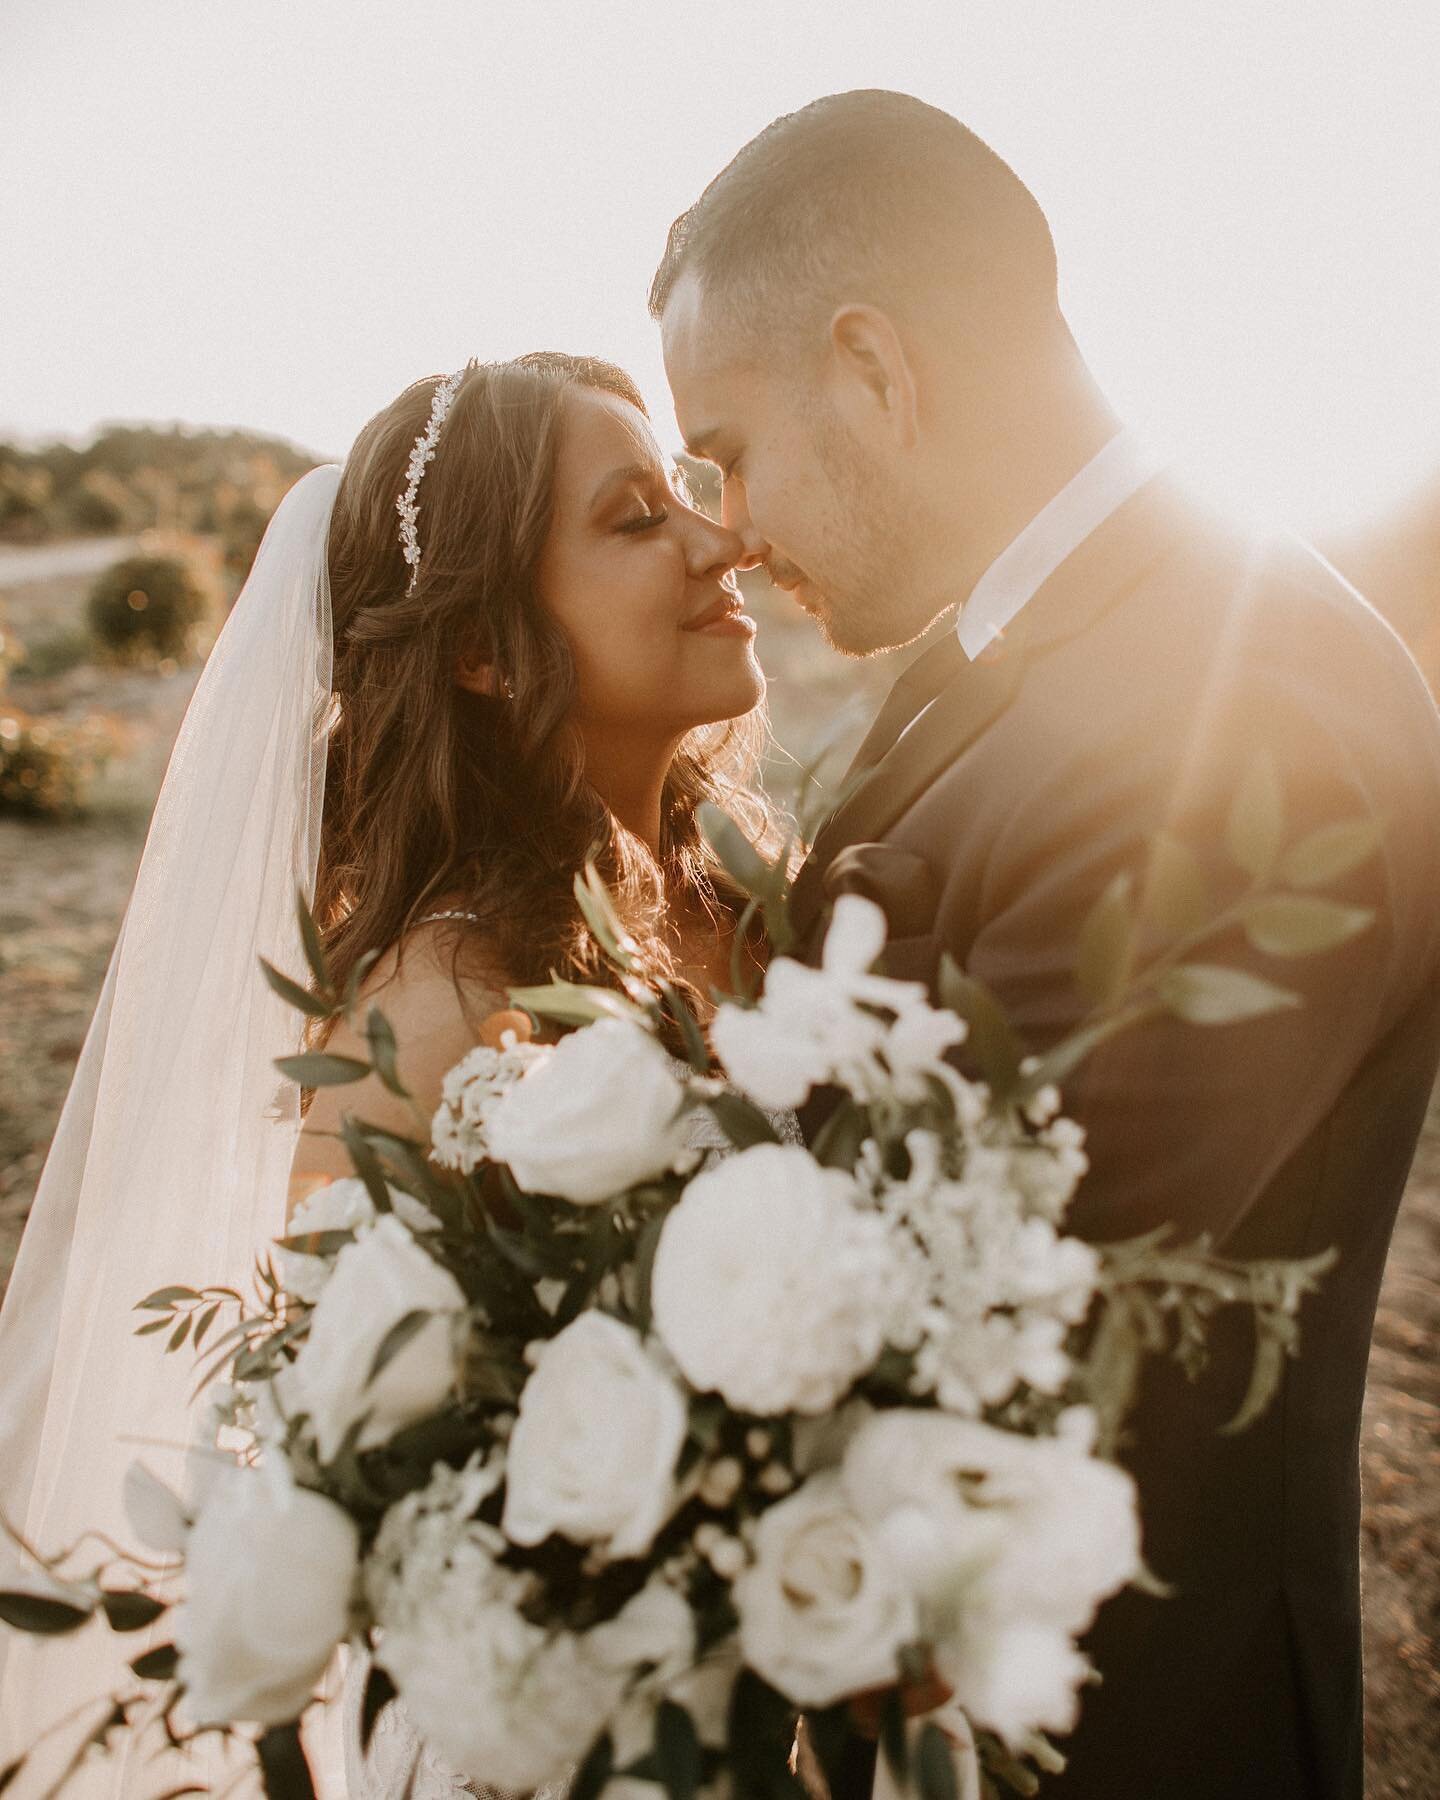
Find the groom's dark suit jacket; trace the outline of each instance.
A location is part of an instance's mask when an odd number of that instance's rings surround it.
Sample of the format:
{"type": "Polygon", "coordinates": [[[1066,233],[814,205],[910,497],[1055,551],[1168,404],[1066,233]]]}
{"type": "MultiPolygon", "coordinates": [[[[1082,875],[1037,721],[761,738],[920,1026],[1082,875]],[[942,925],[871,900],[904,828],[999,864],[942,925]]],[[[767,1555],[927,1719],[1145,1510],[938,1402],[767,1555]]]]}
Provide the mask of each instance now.
{"type": "Polygon", "coordinates": [[[944,644],[921,661],[911,685],[922,693],[939,656],[946,684],[820,836],[796,892],[796,918],[814,955],[830,898],[850,887],[878,898],[891,920],[888,972],[933,981],[944,950],[992,988],[1036,1049],[1074,1028],[1086,1006],[1071,976],[1082,918],[1118,870],[1143,879],[1149,845],[1162,830],[1194,848],[1222,897],[1238,890],[1224,847],[1225,819],[1245,769],[1268,746],[1283,777],[1287,837],[1357,816],[1384,821],[1383,851],[1328,892],[1377,912],[1375,925],[1339,950],[1286,962],[1253,952],[1239,936],[1204,953],[1300,991],[1302,1008],[1223,1028],[1155,1022],[1100,1051],[1066,1087],[1066,1110],[1086,1124],[1092,1165],[1071,1214],[1075,1228],[1097,1242],[1172,1224],[1186,1238],[1205,1230],[1236,1257],[1298,1257],[1336,1246],[1340,1261],[1303,1313],[1303,1349],[1265,1418],[1238,1437],[1218,1434],[1244,1393],[1254,1334],[1239,1310],[1217,1323],[1209,1372],[1194,1386],[1168,1361],[1149,1368],[1126,1457],[1141,1486],[1147,1562],[1178,1591],[1164,1600],[1129,1591],[1108,1603],[1086,1645],[1104,1677],[1086,1696],[1066,1775],[1045,1782],[1046,1800],[1356,1800],[1362,1790],[1358,1431],[1369,1341],[1386,1248],[1440,1057],[1440,725],[1417,669],[1394,633],[1331,569],[1296,541],[1261,543],[1234,535],[1161,478],[1140,491],[1066,561],[1027,606],[996,653],[970,666],[944,644]]]}

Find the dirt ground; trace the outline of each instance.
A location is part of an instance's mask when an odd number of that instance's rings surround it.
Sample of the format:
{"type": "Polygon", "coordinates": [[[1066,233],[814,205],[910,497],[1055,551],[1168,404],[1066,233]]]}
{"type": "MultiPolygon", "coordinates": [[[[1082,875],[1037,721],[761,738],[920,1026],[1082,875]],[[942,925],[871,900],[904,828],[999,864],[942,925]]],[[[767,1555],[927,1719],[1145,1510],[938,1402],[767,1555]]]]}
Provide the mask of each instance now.
{"type": "MultiPolygon", "coordinates": [[[[33,825],[0,818],[0,1283],[9,1269],[140,855],[150,804],[194,676],[118,675],[80,668],[47,687],[18,685],[12,698],[28,710],[74,714],[99,703],[120,721],[129,738],[126,754],[105,777],[92,818],[69,825],[33,825]]],[[[1363,1440],[1365,1595],[1369,1700],[1368,1741],[1371,1800],[1433,1800],[1440,1795],[1440,1368],[1435,1355],[1440,1323],[1440,1110],[1436,1104],[1423,1137],[1389,1261],[1371,1361],[1363,1440]]],[[[773,701],[781,737],[803,753],[790,728],[801,712],[833,716],[848,683],[854,719],[854,668],[842,678],[827,662],[776,684],[773,701]]],[[[78,574],[0,590],[0,601],[19,635],[72,623],[84,580],[78,574]]],[[[883,687],[882,670],[871,669],[866,684],[883,687]]]]}

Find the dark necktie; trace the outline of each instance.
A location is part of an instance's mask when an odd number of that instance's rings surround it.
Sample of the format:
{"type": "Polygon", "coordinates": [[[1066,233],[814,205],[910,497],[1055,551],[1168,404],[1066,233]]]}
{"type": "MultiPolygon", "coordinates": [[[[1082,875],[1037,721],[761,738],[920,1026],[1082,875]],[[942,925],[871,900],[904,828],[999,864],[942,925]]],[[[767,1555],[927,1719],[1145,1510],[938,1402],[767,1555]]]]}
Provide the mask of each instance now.
{"type": "Polygon", "coordinates": [[[933,701],[969,660],[952,625],[941,639],[921,654],[894,684],[877,717],[855,755],[845,781],[849,782],[879,763],[923,710],[933,701]]]}

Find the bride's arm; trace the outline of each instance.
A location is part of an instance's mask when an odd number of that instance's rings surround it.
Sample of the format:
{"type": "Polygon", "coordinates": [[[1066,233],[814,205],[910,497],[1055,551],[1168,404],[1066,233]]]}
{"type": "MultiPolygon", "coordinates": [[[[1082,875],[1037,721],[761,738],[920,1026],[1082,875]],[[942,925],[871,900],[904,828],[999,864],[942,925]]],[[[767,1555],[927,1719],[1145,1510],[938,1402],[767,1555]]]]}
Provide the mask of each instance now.
{"type": "Polygon", "coordinates": [[[455,969],[450,939],[431,926],[421,926],[405,941],[403,958],[389,950],[363,984],[357,1028],[342,1020],[325,1046],[328,1053],[371,1060],[362,1028],[369,1005],[378,1005],[391,1024],[399,1044],[399,1073],[414,1099],[413,1106],[394,1096],[374,1074],[355,1084],[317,1089],[306,1117],[292,1167],[288,1208],[328,1181],[355,1173],[337,1131],[345,1113],[398,1135],[424,1137],[439,1101],[443,1076],[478,1042],[478,1027],[488,1014],[505,1006],[503,985],[491,976],[471,975],[465,959],[455,969]]]}

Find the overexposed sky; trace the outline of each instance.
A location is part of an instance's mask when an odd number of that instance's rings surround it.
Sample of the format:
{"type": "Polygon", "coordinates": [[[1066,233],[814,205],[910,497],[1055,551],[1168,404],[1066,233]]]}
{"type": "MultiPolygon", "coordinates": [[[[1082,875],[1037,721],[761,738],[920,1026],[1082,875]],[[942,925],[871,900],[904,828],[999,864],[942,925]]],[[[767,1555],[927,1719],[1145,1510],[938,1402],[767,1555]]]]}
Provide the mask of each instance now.
{"type": "Polygon", "coordinates": [[[591,350],[630,366],[674,439],[645,291],[669,223],[741,143],[777,113],[848,86],[900,87],[957,113],[1012,162],[1046,207],[1059,245],[1066,312],[1120,412],[1192,461],[1214,493],[1241,510],[1324,531],[1378,512],[1440,463],[1440,0],[709,0],[382,0],[0,0],[0,431],[74,435],[110,418],[173,418],[274,430],[325,453],[342,452],[363,420],[417,375],[540,346],[591,350]]]}

